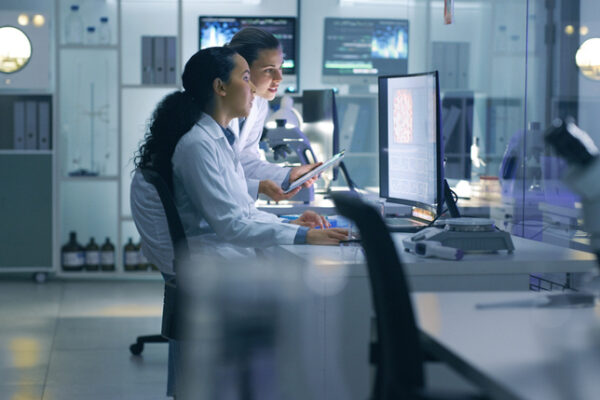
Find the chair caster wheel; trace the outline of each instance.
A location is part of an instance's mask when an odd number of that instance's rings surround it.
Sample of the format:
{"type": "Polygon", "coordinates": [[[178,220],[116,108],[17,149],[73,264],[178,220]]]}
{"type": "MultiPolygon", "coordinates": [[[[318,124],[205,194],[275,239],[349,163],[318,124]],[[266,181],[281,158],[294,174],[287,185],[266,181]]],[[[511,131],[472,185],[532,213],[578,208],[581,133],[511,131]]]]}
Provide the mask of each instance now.
{"type": "Polygon", "coordinates": [[[37,272],[32,275],[32,280],[37,283],[40,284],[41,284],[45,283],[48,277],[48,274],[45,272],[37,272]]]}
{"type": "Polygon", "coordinates": [[[131,345],[130,346],[130,352],[134,355],[140,355],[142,352],[144,347],[143,343],[135,343],[131,345]]]}

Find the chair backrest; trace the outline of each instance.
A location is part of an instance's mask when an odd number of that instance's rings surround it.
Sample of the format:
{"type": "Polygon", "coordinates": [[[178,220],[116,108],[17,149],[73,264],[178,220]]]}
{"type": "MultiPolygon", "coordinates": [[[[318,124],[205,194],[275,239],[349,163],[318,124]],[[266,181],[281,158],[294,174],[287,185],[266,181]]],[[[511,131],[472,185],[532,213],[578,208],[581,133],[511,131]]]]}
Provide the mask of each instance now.
{"type": "MultiPolygon", "coordinates": [[[[140,171],[145,181],[154,187],[160,199],[161,204],[166,217],[168,229],[173,251],[173,257],[172,264],[174,274],[180,266],[190,261],[190,253],[188,241],[178,212],[175,204],[174,197],[169,187],[161,176],[156,171],[146,168],[141,168],[140,171]]],[[[164,294],[161,334],[165,337],[171,339],[178,339],[180,330],[178,327],[178,319],[177,315],[178,309],[178,300],[177,287],[174,275],[169,275],[163,274],[166,280],[164,294]]]]}
{"type": "Polygon", "coordinates": [[[361,234],[361,239],[367,261],[371,292],[377,323],[377,335],[378,345],[374,347],[376,353],[372,355],[377,365],[375,382],[372,399],[376,400],[409,399],[417,392],[424,387],[423,356],[409,292],[409,287],[405,277],[402,265],[389,232],[380,214],[371,206],[362,201],[358,196],[346,193],[332,194],[338,212],[355,223],[361,234]]]}
{"type": "Polygon", "coordinates": [[[177,266],[190,259],[189,244],[178,212],[175,203],[173,194],[165,181],[156,171],[146,168],[140,169],[145,181],[153,185],[159,196],[166,216],[168,228],[173,248],[174,255],[173,266],[176,273],[177,266]]]}

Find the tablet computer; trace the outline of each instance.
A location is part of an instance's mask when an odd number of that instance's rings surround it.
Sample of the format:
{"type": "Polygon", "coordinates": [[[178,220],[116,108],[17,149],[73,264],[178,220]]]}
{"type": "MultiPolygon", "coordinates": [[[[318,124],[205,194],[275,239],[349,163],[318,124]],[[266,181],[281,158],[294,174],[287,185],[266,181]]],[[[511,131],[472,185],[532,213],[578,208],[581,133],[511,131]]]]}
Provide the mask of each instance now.
{"type": "Polygon", "coordinates": [[[318,167],[312,170],[296,180],[290,184],[287,190],[284,191],[284,193],[288,193],[301,185],[313,177],[319,174],[328,168],[333,167],[339,163],[343,159],[345,154],[345,150],[342,150],[331,158],[318,167]]]}

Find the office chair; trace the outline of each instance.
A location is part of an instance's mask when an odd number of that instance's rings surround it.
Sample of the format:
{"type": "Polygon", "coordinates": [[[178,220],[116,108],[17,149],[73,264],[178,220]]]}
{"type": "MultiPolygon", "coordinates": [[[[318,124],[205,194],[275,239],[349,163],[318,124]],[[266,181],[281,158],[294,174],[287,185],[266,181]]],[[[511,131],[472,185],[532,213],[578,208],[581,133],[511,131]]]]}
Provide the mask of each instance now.
{"type": "MultiPolygon", "coordinates": [[[[157,172],[147,168],[141,168],[140,170],[145,181],[153,185],[159,196],[166,216],[169,234],[173,248],[174,257],[173,262],[173,271],[177,271],[178,266],[188,261],[190,257],[189,247],[182,223],[176,208],[173,196],[168,186],[164,180],[157,172]]],[[[176,319],[175,315],[176,311],[176,286],[174,277],[166,277],[163,306],[161,334],[140,336],[136,338],[136,342],[130,345],[130,350],[133,355],[138,355],[142,353],[145,343],[167,343],[169,339],[177,339],[176,319]]]]}
{"type": "Polygon", "coordinates": [[[462,394],[434,393],[426,391],[425,384],[424,363],[427,357],[422,348],[419,330],[415,320],[408,285],[403,271],[403,267],[390,234],[380,214],[371,206],[365,203],[353,193],[333,193],[332,197],[339,213],[354,222],[361,233],[362,243],[366,258],[377,329],[377,343],[371,345],[370,353],[370,362],[375,365],[376,371],[371,400],[426,399],[481,399],[484,397],[462,394]]]}

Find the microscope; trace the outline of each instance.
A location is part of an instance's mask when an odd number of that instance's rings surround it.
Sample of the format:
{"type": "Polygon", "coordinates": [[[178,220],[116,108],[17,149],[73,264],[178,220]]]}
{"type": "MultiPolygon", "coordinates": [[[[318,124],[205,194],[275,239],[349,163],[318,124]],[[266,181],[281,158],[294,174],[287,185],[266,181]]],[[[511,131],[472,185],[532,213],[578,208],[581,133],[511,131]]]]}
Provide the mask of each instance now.
{"type": "Polygon", "coordinates": [[[577,126],[572,118],[568,117],[564,120],[558,119],[554,120],[551,126],[547,131],[545,137],[546,142],[555,150],[558,155],[567,161],[568,169],[563,179],[567,186],[581,197],[584,225],[585,230],[590,236],[590,246],[600,263],[600,186],[597,182],[600,178],[600,161],[598,148],[588,134],[577,126]]]}
{"type": "MultiPolygon", "coordinates": [[[[272,129],[268,129],[265,135],[264,140],[269,148],[273,150],[275,161],[286,159],[290,155],[295,154],[298,160],[302,164],[308,164],[316,162],[316,157],[310,144],[309,140],[298,127],[286,127],[286,119],[276,119],[277,126],[272,129]]],[[[295,201],[301,201],[305,203],[309,203],[314,200],[314,189],[312,186],[309,188],[303,188],[290,200],[295,201]]]]}

